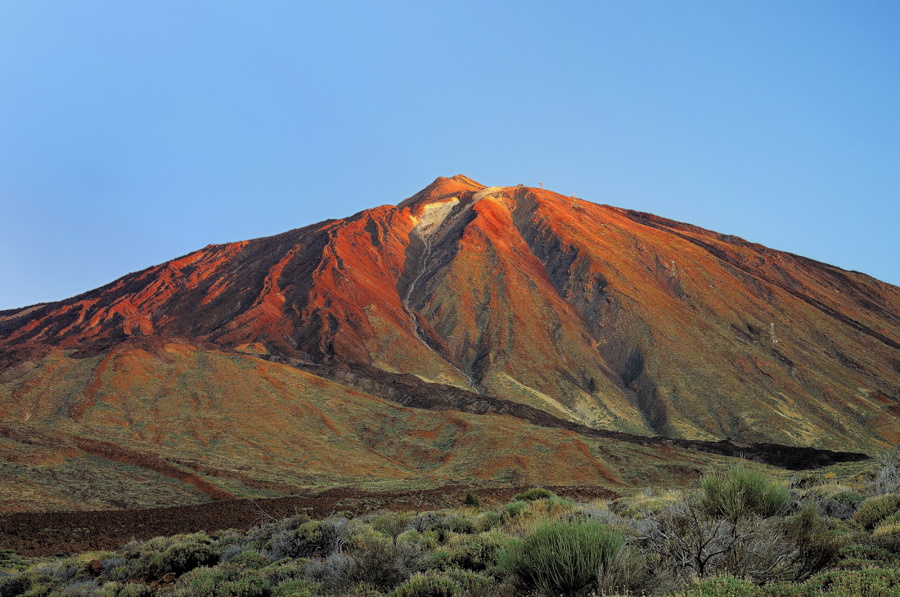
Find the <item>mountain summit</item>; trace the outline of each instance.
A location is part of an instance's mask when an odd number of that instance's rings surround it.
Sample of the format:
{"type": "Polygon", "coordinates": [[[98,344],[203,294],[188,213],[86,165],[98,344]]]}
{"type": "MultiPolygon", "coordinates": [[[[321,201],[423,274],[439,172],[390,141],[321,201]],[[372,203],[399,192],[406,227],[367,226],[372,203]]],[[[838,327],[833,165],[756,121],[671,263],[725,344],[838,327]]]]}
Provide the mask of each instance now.
{"type": "MultiPolygon", "coordinates": [[[[438,179],[405,201],[265,238],[208,247],[67,300],[26,309],[0,312],[0,381],[21,384],[41,355],[54,348],[80,355],[104,354],[123,342],[143,338],[179,339],[298,365],[363,366],[517,402],[582,425],[637,434],[711,440],[764,441],[835,448],[856,448],[890,444],[900,439],[900,289],[867,276],[677,222],[528,187],[488,187],[461,175],[438,179]]],[[[7,399],[6,415],[17,411],[7,399]]]]}

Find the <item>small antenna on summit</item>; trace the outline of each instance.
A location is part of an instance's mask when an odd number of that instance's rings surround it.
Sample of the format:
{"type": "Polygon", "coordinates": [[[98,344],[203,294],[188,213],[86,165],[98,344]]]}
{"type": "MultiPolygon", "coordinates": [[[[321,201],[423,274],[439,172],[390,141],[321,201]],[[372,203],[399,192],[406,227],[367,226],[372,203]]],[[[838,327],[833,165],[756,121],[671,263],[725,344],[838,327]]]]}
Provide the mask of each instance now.
{"type": "Polygon", "coordinates": [[[540,188],[543,189],[543,183],[541,180],[539,183],[540,188]]]}

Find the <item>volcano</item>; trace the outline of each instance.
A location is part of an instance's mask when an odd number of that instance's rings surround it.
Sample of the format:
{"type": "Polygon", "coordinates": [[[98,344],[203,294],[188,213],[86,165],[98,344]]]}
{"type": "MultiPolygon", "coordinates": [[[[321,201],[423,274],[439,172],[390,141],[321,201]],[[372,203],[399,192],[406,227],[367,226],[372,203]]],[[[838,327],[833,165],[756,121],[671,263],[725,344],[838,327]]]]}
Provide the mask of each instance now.
{"type": "MultiPolygon", "coordinates": [[[[534,453],[548,470],[566,461],[557,481],[588,465],[593,477],[626,484],[625,463],[585,442],[584,430],[700,442],[774,443],[837,450],[871,450],[900,441],[900,289],[861,274],[663,218],[527,187],[487,187],[461,175],[438,179],[405,201],[261,239],[214,245],[64,301],[0,312],[0,415],[7,459],[26,458],[24,446],[35,446],[47,462],[115,452],[114,462],[131,466],[150,452],[191,478],[192,491],[209,494],[206,477],[231,470],[235,496],[253,484],[277,492],[279,472],[297,465],[273,444],[290,445],[335,484],[366,475],[403,480],[430,471],[443,477],[535,479],[534,453]],[[236,474],[248,454],[267,454],[265,475],[236,474]],[[530,455],[501,448],[509,434],[519,434],[530,455]]],[[[47,497],[52,490],[36,482],[33,490],[47,497]]],[[[651,441],[642,448],[665,460],[651,441]]],[[[293,474],[298,485],[313,481],[293,474]]]]}

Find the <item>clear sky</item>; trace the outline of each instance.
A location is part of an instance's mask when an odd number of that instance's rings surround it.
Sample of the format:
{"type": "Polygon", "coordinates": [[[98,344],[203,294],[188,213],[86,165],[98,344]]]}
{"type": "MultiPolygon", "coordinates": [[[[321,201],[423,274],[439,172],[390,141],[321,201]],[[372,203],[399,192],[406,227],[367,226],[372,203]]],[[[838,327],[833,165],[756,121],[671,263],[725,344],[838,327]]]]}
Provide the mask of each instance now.
{"type": "Polygon", "coordinates": [[[213,243],[250,239],[400,201],[442,175],[465,174],[485,184],[543,186],[593,201],[655,213],[900,283],[900,1],[773,1],[401,2],[50,1],[8,0],[0,3],[0,309],[60,300],[213,243]]]}

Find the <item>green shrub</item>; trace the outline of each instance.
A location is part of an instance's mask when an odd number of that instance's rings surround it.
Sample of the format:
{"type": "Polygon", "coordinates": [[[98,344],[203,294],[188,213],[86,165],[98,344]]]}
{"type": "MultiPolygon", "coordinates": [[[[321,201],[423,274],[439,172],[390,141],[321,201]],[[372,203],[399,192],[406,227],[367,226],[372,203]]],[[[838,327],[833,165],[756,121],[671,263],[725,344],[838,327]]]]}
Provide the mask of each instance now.
{"type": "Polygon", "coordinates": [[[491,510],[480,513],[474,520],[474,524],[477,532],[481,533],[489,531],[500,524],[501,520],[501,516],[499,512],[491,510]]]}
{"type": "Polygon", "coordinates": [[[466,494],[464,501],[464,505],[472,507],[480,507],[480,500],[470,492],[466,494]]]}
{"type": "Polygon", "coordinates": [[[393,597],[451,597],[469,595],[488,594],[493,581],[478,574],[457,570],[452,570],[445,572],[431,571],[414,575],[389,595],[393,597]]]}
{"type": "Polygon", "coordinates": [[[230,559],[226,565],[240,569],[244,569],[259,570],[269,565],[269,560],[264,556],[256,551],[248,550],[230,559]]]}
{"type": "Polygon", "coordinates": [[[620,498],[611,502],[609,507],[612,512],[620,516],[629,518],[640,519],[646,518],[652,516],[661,512],[676,500],[676,494],[668,495],[642,495],[620,498]]]}
{"type": "Polygon", "coordinates": [[[158,579],[168,573],[172,573],[179,576],[198,567],[213,565],[218,561],[218,555],[209,544],[190,542],[188,543],[176,543],[157,556],[153,558],[146,570],[146,577],[153,580],[158,579]]]}
{"type": "Polygon", "coordinates": [[[461,534],[473,534],[477,532],[477,529],[474,521],[467,517],[463,516],[459,516],[448,519],[448,530],[454,533],[461,534]]]}
{"type": "Polygon", "coordinates": [[[430,573],[428,574],[417,574],[398,587],[391,595],[393,597],[454,597],[462,593],[461,589],[458,584],[451,579],[437,574],[430,573]]]}
{"type": "Polygon", "coordinates": [[[900,447],[896,447],[890,451],[882,454],[877,457],[879,468],[875,476],[874,482],[876,494],[882,494],[897,493],[900,489],[900,447]]]}
{"type": "MultiPolygon", "coordinates": [[[[346,557],[341,558],[336,554],[321,564],[333,570],[326,574],[316,573],[313,578],[320,578],[333,587],[342,589],[354,584],[363,584],[382,591],[389,591],[407,579],[413,573],[419,571],[422,555],[420,550],[415,544],[398,542],[394,544],[376,534],[363,536],[357,539],[346,557]]],[[[311,561],[308,571],[318,565],[311,561]]]]}
{"type": "Polygon", "coordinates": [[[46,575],[62,583],[69,583],[75,580],[84,569],[84,564],[70,558],[42,562],[32,568],[32,572],[46,575]]]}
{"type": "Polygon", "coordinates": [[[614,557],[624,545],[623,538],[604,524],[596,521],[574,522],[560,521],[541,525],[521,542],[511,546],[500,554],[500,563],[507,571],[516,576],[523,585],[554,595],[575,593],[595,584],[597,571],[614,557]]]}
{"type": "Polygon", "coordinates": [[[738,464],[725,471],[706,475],[702,480],[699,507],[711,516],[724,518],[733,524],[749,516],[772,517],[783,513],[787,510],[790,500],[790,493],[787,487],[777,485],[770,481],[762,472],[754,470],[738,464]]]}
{"type": "Polygon", "coordinates": [[[24,559],[13,551],[8,549],[0,549],[0,570],[19,570],[24,568],[28,562],[24,559]]]}
{"type": "Polygon", "coordinates": [[[45,574],[41,574],[33,572],[21,572],[0,580],[0,596],[5,597],[12,597],[27,594],[42,595],[49,594],[57,584],[52,577],[45,574]]]}
{"type": "Polygon", "coordinates": [[[286,530],[273,534],[266,544],[265,549],[268,556],[273,562],[285,558],[311,557],[316,555],[325,556],[333,551],[339,538],[339,531],[331,521],[307,521],[295,528],[286,530]]]}
{"type": "Polygon", "coordinates": [[[824,525],[814,502],[808,502],[802,509],[800,514],[788,520],[784,526],[786,539],[794,545],[791,557],[785,560],[784,567],[780,572],[781,577],[794,581],[803,581],[823,569],[837,559],[841,546],[840,542],[831,537],[824,525]]]}
{"type": "Polygon", "coordinates": [[[442,517],[433,523],[430,530],[435,531],[438,536],[439,542],[443,542],[453,534],[473,534],[477,532],[477,528],[475,523],[470,517],[453,513],[442,517]]]}
{"type": "Polygon", "coordinates": [[[150,597],[154,592],[146,585],[138,583],[106,582],[97,592],[98,597],[150,597]]]}
{"type": "Polygon", "coordinates": [[[299,559],[288,559],[277,562],[261,570],[260,573],[271,586],[277,586],[289,581],[302,580],[306,580],[306,571],[309,560],[304,558],[299,559]]]}
{"type": "Polygon", "coordinates": [[[831,496],[830,498],[844,503],[857,505],[864,501],[864,498],[859,493],[852,491],[841,491],[831,496]]]}
{"type": "Polygon", "coordinates": [[[399,535],[409,528],[413,518],[412,514],[405,512],[387,512],[378,516],[371,522],[371,526],[375,529],[389,536],[395,544],[399,535]]]}
{"type": "Polygon", "coordinates": [[[880,545],[880,541],[873,537],[866,537],[864,541],[857,540],[847,541],[839,553],[839,561],[836,567],[843,570],[858,570],[876,567],[883,567],[900,566],[900,557],[880,545]]]}
{"type": "Polygon", "coordinates": [[[653,593],[657,585],[660,576],[659,571],[652,572],[645,556],[632,548],[623,548],[616,555],[599,567],[597,574],[598,587],[601,595],[636,594],[646,594],[653,593]]]}
{"type": "Polygon", "coordinates": [[[854,516],[854,520],[867,529],[871,529],[890,516],[896,513],[900,510],[900,495],[896,494],[887,494],[868,499],[862,503],[854,516]]]}
{"type": "Polygon", "coordinates": [[[494,580],[479,573],[456,569],[451,569],[441,574],[457,583],[463,590],[463,595],[477,595],[492,594],[491,589],[494,584],[494,580]]]}
{"type": "Polygon", "coordinates": [[[525,501],[518,500],[503,506],[500,513],[502,522],[507,522],[519,516],[527,505],[525,501]]]}
{"type": "Polygon", "coordinates": [[[255,549],[261,549],[276,535],[294,530],[306,523],[312,520],[308,515],[301,514],[275,522],[266,523],[251,529],[245,534],[243,542],[250,544],[255,549]]]}
{"type": "Polygon", "coordinates": [[[459,518],[456,514],[444,512],[426,512],[416,515],[410,522],[411,528],[426,535],[433,533],[439,543],[445,541],[451,530],[452,522],[454,519],[459,518]]]}
{"type": "Polygon", "coordinates": [[[428,570],[442,571],[454,567],[453,558],[454,554],[447,546],[440,546],[423,554],[422,563],[422,568],[428,570]]]}
{"type": "Polygon", "coordinates": [[[862,496],[855,492],[849,491],[842,491],[829,496],[818,496],[814,497],[817,508],[821,514],[837,519],[844,520],[851,518],[855,513],[864,499],[862,496]]]}
{"type": "Polygon", "coordinates": [[[272,597],[310,597],[321,594],[317,589],[317,585],[308,582],[304,580],[291,580],[277,585],[272,591],[272,597]]]}
{"type": "Polygon", "coordinates": [[[806,582],[802,587],[804,596],[855,597],[863,596],[868,597],[881,597],[896,596],[900,591],[900,571],[896,568],[870,568],[865,570],[849,571],[838,571],[834,570],[822,573],[806,582]]]}
{"type": "Polygon", "coordinates": [[[559,498],[556,494],[544,488],[533,488],[517,495],[512,498],[516,501],[534,501],[542,499],[546,499],[559,498]]]}
{"type": "Polygon", "coordinates": [[[437,545],[437,540],[438,534],[433,531],[426,531],[425,533],[421,533],[412,529],[409,529],[398,536],[398,542],[413,544],[424,550],[429,550],[434,549],[437,545]]]}
{"type": "Polygon", "coordinates": [[[900,554],[900,523],[892,522],[884,522],[873,530],[871,540],[874,545],[892,554],[900,554]]]}
{"type": "Polygon", "coordinates": [[[479,535],[459,535],[450,539],[442,549],[448,552],[447,564],[461,569],[475,571],[482,571],[497,565],[499,554],[503,546],[498,537],[490,533],[479,535]]]}
{"type": "Polygon", "coordinates": [[[270,593],[269,585],[256,571],[240,570],[233,568],[216,568],[200,567],[186,574],[178,580],[174,593],[174,597],[189,597],[201,595],[205,597],[268,597],[270,593]]]}
{"type": "Polygon", "coordinates": [[[679,597],[756,597],[764,594],[752,582],[745,580],[741,580],[730,577],[714,577],[698,583],[690,587],[682,593],[679,593],[679,597]]]}

